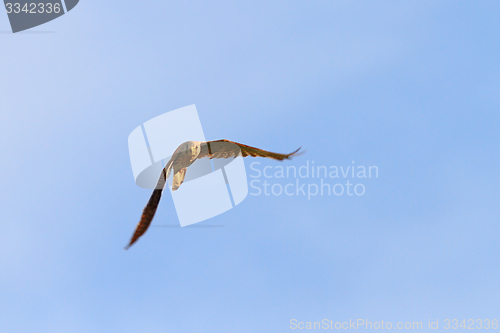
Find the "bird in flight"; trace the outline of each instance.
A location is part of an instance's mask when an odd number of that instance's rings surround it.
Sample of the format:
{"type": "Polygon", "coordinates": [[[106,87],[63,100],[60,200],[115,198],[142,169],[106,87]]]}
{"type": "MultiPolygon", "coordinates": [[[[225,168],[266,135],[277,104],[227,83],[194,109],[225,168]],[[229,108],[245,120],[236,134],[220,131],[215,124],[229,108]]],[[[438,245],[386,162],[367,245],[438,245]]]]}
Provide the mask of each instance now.
{"type": "Polygon", "coordinates": [[[167,179],[168,179],[173,168],[174,174],[172,184],[172,191],[178,190],[185,178],[187,168],[191,165],[198,159],[209,157],[210,159],[217,158],[235,158],[239,156],[246,157],[248,156],[269,158],[282,161],[290,158],[298,153],[300,148],[288,154],[283,154],[275,153],[224,139],[206,142],[188,141],[180,145],[175,151],[163,170],[155,188],[143,212],[140,220],[129,243],[125,248],[126,250],[132,246],[147,230],[156,212],[167,179]]]}

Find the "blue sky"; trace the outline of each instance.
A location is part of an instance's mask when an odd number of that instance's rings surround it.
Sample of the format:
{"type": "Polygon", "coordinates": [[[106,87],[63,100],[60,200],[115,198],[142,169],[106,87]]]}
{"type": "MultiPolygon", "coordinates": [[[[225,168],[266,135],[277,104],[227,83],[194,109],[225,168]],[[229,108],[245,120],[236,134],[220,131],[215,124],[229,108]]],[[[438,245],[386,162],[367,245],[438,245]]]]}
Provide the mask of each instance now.
{"type": "MultiPolygon", "coordinates": [[[[82,0],[70,13],[29,31],[54,32],[9,34],[7,14],[0,15],[0,113],[0,184],[0,330],[6,332],[290,332],[290,320],[343,322],[362,318],[374,322],[438,322],[442,331],[445,319],[499,319],[499,159],[500,3],[493,1],[377,1],[144,2],[92,2],[82,0]],[[195,103],[207,139],[225,138],[274,151],[287,153],[302,145],[308,153],[285,163],[299,167],[307,162],[326,166],[377,165],[380,177],[363,180],[367,192],[361,196],[248,196],[238,207],[202,223],[225,226],[216,228],[152,228],[128,251],[123,250],[151,193],[134,185],[126,141],[131,130],[157,115],[195,103]]],[[[162,225],[179,223],[169,193],[165,194],[153,224],[162,225]]],[[[260,167],[282,165],[275,161],[259,160],[260,167]]],[[[271,179],[285,186],[287,179],[271,179]]]]}

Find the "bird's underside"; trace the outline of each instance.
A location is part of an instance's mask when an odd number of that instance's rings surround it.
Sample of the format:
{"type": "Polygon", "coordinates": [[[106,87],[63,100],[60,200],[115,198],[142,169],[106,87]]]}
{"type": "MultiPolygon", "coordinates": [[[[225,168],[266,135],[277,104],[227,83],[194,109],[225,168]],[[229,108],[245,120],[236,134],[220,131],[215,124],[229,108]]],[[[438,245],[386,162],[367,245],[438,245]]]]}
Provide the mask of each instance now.
{"type": "Polygon", "coordinates": [[[189,141],[182,144],[178,147],[163,170],[156,186],[146,206],[143,211],[141,218],[129,243],[125,248],[126,250],[135,243],[147,230],[156,212],[167,179],[168,179],[173,168],[174,174],[172,184],[172,190],[176,191],[183,182],[186,174],[187,168],[198,159],[206,157],[213,158],[235,158],[239,156],[246,157],[248,156],[269,158],[282,161],[288,159],[297,154],[300,148],[289,154],[280,154],[267,151],[261,149],[223,139],[221,140],[211,141],[205,142],[189,141]]]}

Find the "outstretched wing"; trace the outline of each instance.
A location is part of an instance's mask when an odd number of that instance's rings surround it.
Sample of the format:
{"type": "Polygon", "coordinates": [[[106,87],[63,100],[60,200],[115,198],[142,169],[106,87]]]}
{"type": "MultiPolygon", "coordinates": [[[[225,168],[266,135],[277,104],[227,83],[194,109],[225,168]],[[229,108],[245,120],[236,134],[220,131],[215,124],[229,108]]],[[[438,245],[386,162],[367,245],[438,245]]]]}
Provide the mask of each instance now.
{"type": "Polygon", "coordinates": [[[248,156],[270,158],[277,160],[281,160],[288,159],[297,154],[301,148],[300,147],[296,150],[288,154],[283,154],[275,153],[257,148],[235,142],[224,139],[220,140],[210,141],[202,143],[200,153],[198,158],[208,157],[211,158],[223,158],[236,157],[241,154],[243,158],[248,156]]]}
{"type": "Polygon", "coordinates": [[[149,227],[152,221],[157,209],[158,205],[160,201],[163,189],[168,178],[172,167],[172,159],[167,164],[167,165],[163,170],[156,187],[151,196],[146,206],[143,211],[141,218],[128,245],[124,248],[127,250],[144,234],[149,227]]]}
{"type": "Polygon", "coordinates": [[[162,195],[162,189],[155,189],[152,194],[146,206],[143,211],[140,222],[139,222],[129,243],[125,248],[127,250],[145,233],[149,226],[155,214],[162,195]]]}

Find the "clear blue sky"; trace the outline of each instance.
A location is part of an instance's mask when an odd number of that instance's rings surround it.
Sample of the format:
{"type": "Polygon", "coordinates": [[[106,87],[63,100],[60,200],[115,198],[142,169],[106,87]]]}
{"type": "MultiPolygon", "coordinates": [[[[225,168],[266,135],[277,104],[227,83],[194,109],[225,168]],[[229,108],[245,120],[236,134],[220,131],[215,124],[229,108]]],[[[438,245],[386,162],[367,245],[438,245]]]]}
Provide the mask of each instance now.
{"type": "MultiPolygon", "coordinates": [[[[0,34],[0,181],[0,332],[290,332],[290,321],[344,321],[364,319],[374,322],[424,322],[439,320],[441,330],[445,319],[500,319],[500,243],[499,210],[500,5],[499,1],[241,1],[237,2],[81,1],[70,13],[29,31],[54,31],[50,33],[0,34]],[[302,145],[308,153],[286,163],[262,160],[260,167],[312,163],[328,166],[377,165],[379,177],[362,180],[367,190],[363,196],[248,196],[238,207],[201,224],[223,225],[217,228],[152,228],[128,251],[124,251],[150,193],[134,184],[127,146],[128,134],[137,126],[159,114],[195,103],[208,140],[225,138],[279,152],[289,152],[302,145]]],[[[179,223],[169,193],[165,195],[153,224],[163,225],[179,223]]],[[[1,14],[0,31],[10,30],[6,14],[1,14]]],[[[286,184],[290,179],[271,179],[272,183],[286,184]]],[[[249,176],[251,161],[245,160],[249,176]]]]}

